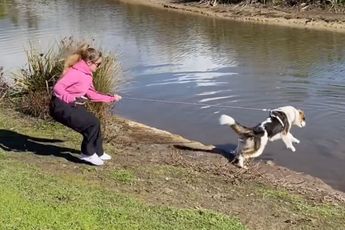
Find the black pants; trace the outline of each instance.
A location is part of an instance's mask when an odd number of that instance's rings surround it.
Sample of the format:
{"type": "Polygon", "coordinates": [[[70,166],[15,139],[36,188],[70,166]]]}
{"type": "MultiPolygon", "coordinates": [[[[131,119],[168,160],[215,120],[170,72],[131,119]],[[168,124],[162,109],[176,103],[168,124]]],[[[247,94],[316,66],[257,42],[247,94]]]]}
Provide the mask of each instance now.
{"type": "Polygon", "coordinates": [[[99,119],[96,117],[83,106],[79,105],[68,104],[57,98],[53,95],[50,105],[50,114],[55,120],[72,129],[78,132],[83,135],[83,140],[81,146],[81,152],[86,155],[92,155],[95,153],[100,156],[104,153],[102,142],[101,130],[100,123],[99,119]]]}

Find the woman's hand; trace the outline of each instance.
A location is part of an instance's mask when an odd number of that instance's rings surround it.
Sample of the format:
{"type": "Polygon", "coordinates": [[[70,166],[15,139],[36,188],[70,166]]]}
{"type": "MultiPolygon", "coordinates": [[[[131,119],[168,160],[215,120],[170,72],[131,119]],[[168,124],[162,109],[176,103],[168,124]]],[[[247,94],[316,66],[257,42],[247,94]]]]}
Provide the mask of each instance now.
{"type": "Polygon", "coordinates": [[[119,95],[115,94],[114,97],[116,102],[117,102],[123,98],[119,95]]]}
{"type": "Polygon", "coordinates": [[[76,104],[74,105],[84,105],[88,100],[88,98],[84,96],[81,96],[76,98],[74,103],[76,104]]]}

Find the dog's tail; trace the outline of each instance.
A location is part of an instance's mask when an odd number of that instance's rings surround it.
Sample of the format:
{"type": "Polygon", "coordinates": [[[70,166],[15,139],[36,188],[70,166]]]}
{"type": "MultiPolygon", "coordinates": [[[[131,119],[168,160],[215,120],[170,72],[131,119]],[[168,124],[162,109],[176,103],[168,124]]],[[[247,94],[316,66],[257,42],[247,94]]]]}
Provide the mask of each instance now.
{"type": "Polygon", "coordinates": [[[242,136],[246,136],[250,135],[250,136],[254,135],[253,129],[246,127],[242,125],[237,122],[231,117],[223,114],[224,115],[221,115],[219,119],[219,123],[222,125],[229,125],[238,135],[242,136]]]}
{"type": "Polygon", "coordinates": [[[227,115],[224,115],[224,114],[220,116],[219,121],[220,125],[227,125],[231,126],[236,124],[236,121],[231,117],[227,115]]]}

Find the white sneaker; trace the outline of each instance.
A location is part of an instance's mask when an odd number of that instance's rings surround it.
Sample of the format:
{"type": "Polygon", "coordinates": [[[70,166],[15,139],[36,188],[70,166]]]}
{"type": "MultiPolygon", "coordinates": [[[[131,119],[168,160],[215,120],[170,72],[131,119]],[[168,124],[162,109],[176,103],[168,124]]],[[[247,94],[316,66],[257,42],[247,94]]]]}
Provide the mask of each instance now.
{"type": "Polygon", "coordinates": [[[103,155],[99,156],[100,159],[103,160],[103,161],[112,159],[112,157],[108,154],[104,152],[103,155]]]}
{"type": "Polygon", "coordinates": [[[103,160],[99,158],[97,154],[96,153],[90,156],[88,155],[81,154],[80,159],[87,162],[91,163],[91,164],[99,166],[104,164],[103,160]]]}

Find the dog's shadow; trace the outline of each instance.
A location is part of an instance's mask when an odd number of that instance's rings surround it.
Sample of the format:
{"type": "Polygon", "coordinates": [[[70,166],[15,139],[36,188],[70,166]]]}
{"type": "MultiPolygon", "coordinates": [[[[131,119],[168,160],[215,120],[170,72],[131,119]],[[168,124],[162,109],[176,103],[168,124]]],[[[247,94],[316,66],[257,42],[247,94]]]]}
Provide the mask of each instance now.
{"type": "Polygon", "coordinates": [[[196,151],[208,152],[209,153],[222,155],[224,157],[231,163],[236,163],[236,160],[234,152],[237,146],[232,144],[229,144],[225,145],[216,145],[214,148],[210,149],[206,149],[202,148],[192,147],[181,145],[174,145],[175,148],[183,150],[196,151]]]}
{"type": "Polygon", "coordinates": [[[51,143],[60,143],[64,141],[56,139],[49,139],[33,137],[15,132],[15,131],[0,129],[0,148],[6,151],[19,152],[31,152],[34,154],[47,156],[52,155],[56,157],[60,157],[64,158],[69,161],[76,163],[85,163],[77,157],[72,155],[71,153],[76,153],[80,154],[80,151],[74,149],[58,146],[51,143]]]}

